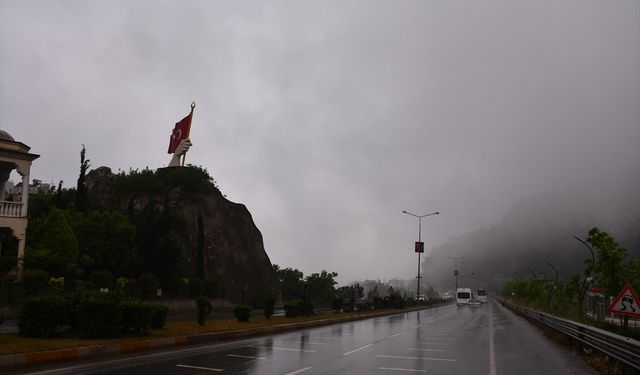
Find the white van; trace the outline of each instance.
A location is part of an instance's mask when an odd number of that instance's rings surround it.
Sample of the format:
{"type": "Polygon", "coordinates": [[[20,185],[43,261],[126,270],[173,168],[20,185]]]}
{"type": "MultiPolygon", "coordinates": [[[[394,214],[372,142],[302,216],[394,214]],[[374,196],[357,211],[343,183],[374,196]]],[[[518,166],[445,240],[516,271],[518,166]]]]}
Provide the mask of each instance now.
{"type": "Polygon", "coordinates": [[[488,302],[488,298],[487,291],[486,289],[477,289],[477,297],[480,301],[482,303],[486,303],[488,302]]]}
{"type": "Polygon", "coordinates": [[[458,288],[457,290],[456,297],[456,301],[457,305],[461,305],[468,304],[469,300],[473,298],[472,293],[470,288],[458,288]]]}

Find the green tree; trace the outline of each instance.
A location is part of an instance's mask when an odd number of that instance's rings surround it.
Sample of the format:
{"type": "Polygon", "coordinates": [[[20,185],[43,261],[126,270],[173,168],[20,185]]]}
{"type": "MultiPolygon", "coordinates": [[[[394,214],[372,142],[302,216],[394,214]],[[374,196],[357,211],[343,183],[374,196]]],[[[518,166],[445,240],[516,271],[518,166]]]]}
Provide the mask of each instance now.
{"type": "Polygon", "coordinates": [[[71,222],[77,236],[80,253],[85,261],[81,262],[87,273],[96,270],[108,270],[116,276],[133,276],[141,262],[137,249],[135,227],[127,217],[115,211],[109,212],[102,212],[94,211],[87,215],[69,213],[69,221],[71,222]],[[89,257],[92,261],[87,262],[85,257],[89,257]]]}
{"type": "Polygon", "coordinates": [[[204,251],[204,243],[205,239],[204,236],[204,230],[203,217],[202,212],[199,212],[197,219],[197,232],[196,255],[196,277],[202,280],[205,280],[204,251]]]}
{"type": "Polygon", "coordinates": [[[80,154],[81,156],[80,173],[77,181],[76,198],[76,209],[78,212],[87,213],[88,209],[87,204],[87,199],[85,182],[85,178],[86,172],[90,166],[88,158],[85,161],[85,157],[86,149],[84,143],[80,154]]]}
{"type": "Polygon", "coordinates": [[[177,241],[172,235],[172,229],[181,223],[166,203],[160,208],[156,207],[155,200],[150,200],[146,207],[140,212],[135,214],[130,220],[136,225],[136,242],[139,254],[142,260],[142,264],[140,268],[142,272],[150,272],[158,276],[162,289],[180,289],[179,277],[181,270],[181,250],[177,241]]]}
{"type": "Polygon", "coordinates": [[[273,268],[277,276],[280,283],[282,297],[284,301],[302,299],[302,289],[304,285],[303,276],[304,276],[302,272],[296,269],[290,268],[280,269],[278,265],[274,263],[273,268]]]}
{"type": "Polygon", "coordinates": [[[330,306],[332,301],[336,295],[335,285],[338,283],[334,280],[338,275],[337,273],[324,270],[320,273],[314,273],[306,277],[305,282],[308,296],[318,304],[330,306]]]}
{"type": "Polygon", "coordinates": [[[597,249],[597,256],[595,264],[593,267],[593,273],[601,286],[604,288],[606,296],[615,296],[620,292],[626,283],[630,281],[627,268],[623,262],[627,256],[627,251],[619,245],[613,237],[606,232],[602,231],[597,228],[592,228],[588,234],[587,242],[592,246],[597,249]]]}
{"type": "Polygon", "coordinates": [[[61,210],[53,208],[41,224],[37,227],[33,236],[33,249],[30,250],[25,257],[25,263],[27,268],[38,269],[36,268],[44,269],[54,276],[70,276],[74,278],[80,276],[76,274],[79,255],[79,246],[75,235],[65,216],[61,210]]]}

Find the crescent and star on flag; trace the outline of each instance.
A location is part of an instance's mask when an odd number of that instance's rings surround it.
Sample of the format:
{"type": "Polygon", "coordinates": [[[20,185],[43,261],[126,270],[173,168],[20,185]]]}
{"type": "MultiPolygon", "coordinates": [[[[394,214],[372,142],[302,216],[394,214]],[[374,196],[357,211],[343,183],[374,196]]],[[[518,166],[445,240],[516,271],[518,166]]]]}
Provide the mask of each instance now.
{"type": "Polygon", "coordinates": [[[184,118],[176,123],[172,132],[168,149],[168,153],[174,155],[169,164],[169,166],[183,166],[186,158],[186,153],[191,145],[189,138],[190,129],[192,121],[194,109],[197,103],[193,102],[191,104],[191,112],[184,118]]]}

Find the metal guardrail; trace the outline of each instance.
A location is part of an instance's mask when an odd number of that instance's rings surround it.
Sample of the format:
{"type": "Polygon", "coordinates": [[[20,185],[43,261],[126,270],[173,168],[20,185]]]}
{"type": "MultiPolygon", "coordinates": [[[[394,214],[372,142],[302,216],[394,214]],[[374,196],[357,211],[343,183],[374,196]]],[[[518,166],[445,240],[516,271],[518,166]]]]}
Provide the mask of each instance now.
{"type": "Polygon", "coordinates": [[[587,325],[562,318],[502,301],[503,305],[530,318],[540,322],[581,342],[589,346],[621,361],[636,369],[640,369],[640,341],[587,325]]]}

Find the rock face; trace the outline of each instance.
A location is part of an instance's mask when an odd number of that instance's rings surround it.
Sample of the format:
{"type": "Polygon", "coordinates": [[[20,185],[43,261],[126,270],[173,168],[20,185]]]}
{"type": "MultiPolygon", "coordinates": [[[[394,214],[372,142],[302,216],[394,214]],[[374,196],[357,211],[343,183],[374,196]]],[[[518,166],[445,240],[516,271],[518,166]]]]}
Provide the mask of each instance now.
{"type": "Polygon", "coordinates": [[[205,280],[214,282],[220,290],[220,296],[234,303],[250,303],[268,295],[280,299],[279,285],[270,260],[265,251],[261,233],[254,223],[251,214],[244,205],[231,202],[224,197],[212,181],[193,181],[193,174],[203,170],[186,167],[161,168],[155,172],[146,170],[146,178],[138,178],[137,183],[124,182],[124,175],[114,175],[108,167],[100,167],[90,172],[85,176],[89,210],[116,210],[126,213],[140,211],[153,204],[157,210],[170,210],[180,217],[179,225],[171,229],[171,236],[178,241],[182,256],[182,267],[187,275],[195,276],[197,272],[197,250],[198,216],[202,215],[204,238],[204,249],[203,253],[205,280]]]}

